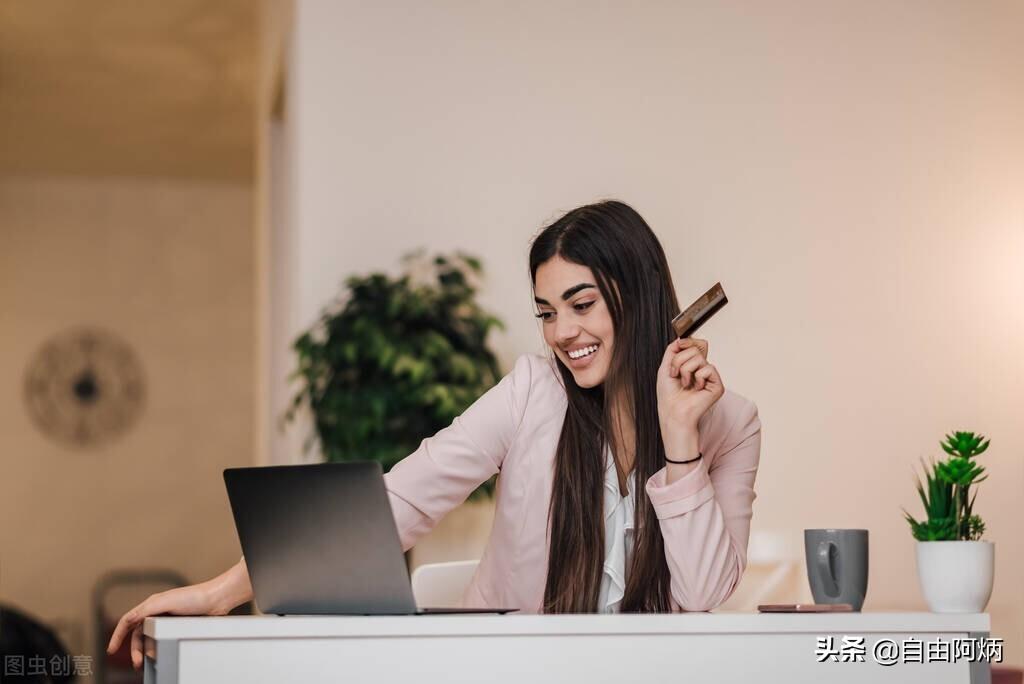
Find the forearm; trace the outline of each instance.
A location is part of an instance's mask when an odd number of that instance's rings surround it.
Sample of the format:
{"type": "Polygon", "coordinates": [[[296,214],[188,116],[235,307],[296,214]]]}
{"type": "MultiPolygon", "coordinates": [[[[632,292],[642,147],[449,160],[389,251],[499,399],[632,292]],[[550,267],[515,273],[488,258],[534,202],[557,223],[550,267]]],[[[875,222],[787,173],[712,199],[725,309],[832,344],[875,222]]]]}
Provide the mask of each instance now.
{"type": "Polygon", "coordinates": [[[670,571],[670,588],[673,599],[684,611],[705,611],[715,609],[732,594],[742,574],[744,562],[729,534],[719,504],[712,498],[686,514],[660,520],[660,526],[665,545],[666,560],[670,571]]]}
{"type": "Polygon", "coordinates": [[[252,599],[253,592],[244,556],[240,561],[223,573],[203,583],[209,593],[215,613],[226,614],[236,607],[252,599]]]}
{"type": "MultiPolygon", "coordinates": [[[[647,489],[656,508],[665,545],[666,559],[670,568],[672,597],[681,609],[689,611],[707,611],[720,604],[733,590],[739,577],[739,562],[707,471],[708,464],[702,459],[685,464],[665,463],[664,475],[657,474],[649,484],[655,485],[655,490],[647,489]]],[[[679,461],[696,459],[699,454],[699,433],[696,427],[690,429],[672,429],[663,432],[666,458],[679,461]]]]}
{"type": "MultiPolygon", "coordinates": [[[[675,461],[681,461],[697,458],[699,451],[698,437],[699,433],[697,428],[683,430],[678,430],[667,433],[664,438],[665,454],[666,458],[675,461]]],[[[686,464],[678,464],[666,462],[666,485],[671,484],[691,473],[701,465],[701,460],[686,464]]]]}

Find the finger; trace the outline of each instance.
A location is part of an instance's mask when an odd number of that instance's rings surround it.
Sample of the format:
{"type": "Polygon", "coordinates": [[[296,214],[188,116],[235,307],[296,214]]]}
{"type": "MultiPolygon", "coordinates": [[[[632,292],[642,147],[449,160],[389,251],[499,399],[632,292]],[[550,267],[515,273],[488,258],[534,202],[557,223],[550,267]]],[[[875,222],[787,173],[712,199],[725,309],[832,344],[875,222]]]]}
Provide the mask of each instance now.
{"type": "Polygon", "coordinates": [[[688,385],[691,379],[692,372],[707,362],[695,347],[680,353],[674,360],[675,366],[675,376],[678,376],[684,385],[688,385]]]}
{"type": "Polygon", "coordinates": [[[706,358],[708,358],[709,349],[709,345],[708,341],[700,338],[681,338],[681,342],[680,346],[684,349],[692,346],[700,349],[702,354],[706,358]]]}
{"type": "Polygon", "coordinates": [[[667,346],[663,355],[662,361],[659,367],[659,376],[664,375],[671,375],[670,363],[675,354],[679,352],[680,348],[679,345],[680,341],[678,338],[671,341],[667,346]]]}
{"type": "Polygon", "coordinates": [[[120,647],[122,642],[129,631],[133,628],[137,621],[136,614],[142,604],[124,614],[120,619],[115,627],[107,648],[107,653],[113,653],[120,647]]]}
{"type": "Polygon", "coordinates": [[[143,635],[144,649],[145,656],[152,660],[156,660],[155,640],[148,636],[143,635]]]}
{"type": "Polygon", "coordinates": [[[679,367],[680,379],[685,387],[689,387],[693,379],[693,373],[701,367],[708,365],[703,356],[697,353],[679,367]]]}
{"type": "Polygon", "coordinates": [[[707,366],[701,369],[698,373],[704,372],[705,376],[702,387],[710,386],[717,390],[724,392],[724,387],[720,375],[715,366],[708,364],[707,366]]]}
{"type": "Polygon", "coordinates": [[[693,359],[703,359],[699,349],[693,346],[676,354],[670,361],[670,377],[678,377],[680,374],[680,367],[686,363],[693,359]]]}
{"type": "Polygon", "coordinates": [[[152,595],[123,615],[115,629],[108,646],[108,652],[112,653],[120,647],[123,640],[128,637],[130,631],[143,621],[146,617],[164,612],[165,592],[161,592],[152,595]]]}
{"type": "Polygon", "coordinates": [[[696,371],[694,375],[695,389],[703,390],[707,382],[714,374],[714,367],[709,364],[696,371]]]}
{"type": "Polygon", "coordinates": [[[131,658],[134,669],[137,669],[141,668],[143,662],[142,641],[142,625],[140,624],[133,629],[131,639],[131,658]]]}

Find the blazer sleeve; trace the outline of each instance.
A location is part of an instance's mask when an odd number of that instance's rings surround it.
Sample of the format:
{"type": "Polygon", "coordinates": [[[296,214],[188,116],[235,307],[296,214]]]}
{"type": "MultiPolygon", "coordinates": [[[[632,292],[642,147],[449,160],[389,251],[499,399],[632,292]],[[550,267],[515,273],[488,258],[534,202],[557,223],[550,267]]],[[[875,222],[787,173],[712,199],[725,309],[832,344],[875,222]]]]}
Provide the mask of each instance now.
{"type": "Polygon", "coordinates": [[[504,459],[521,424],[530,393],[533,371],[528,355],[522,355],[516,362],[512,370],[453,421],[451,425],[423,440],[416,450],[393,467],[384,477],[386,488],[403,549],[408,550],[446,514],[465,500],[474,489],[501,470],[504,459]]]}
{"type": "Polygon", "coordinates": [[[753,489],[760,456],[761,427],[756,405],[748,399],[740,408],[735,424],[727,431],[722,450],[708,470],[706,458],[691,472],[669,485],[665,484],[666,470],[662,469],[649,479],[645,487],[660,523],[671,580],[670,588],[673,601],[684,611],[708,611],[723,603],[735,590],[746,566],[746,554],[755,493],[753,489]]]}

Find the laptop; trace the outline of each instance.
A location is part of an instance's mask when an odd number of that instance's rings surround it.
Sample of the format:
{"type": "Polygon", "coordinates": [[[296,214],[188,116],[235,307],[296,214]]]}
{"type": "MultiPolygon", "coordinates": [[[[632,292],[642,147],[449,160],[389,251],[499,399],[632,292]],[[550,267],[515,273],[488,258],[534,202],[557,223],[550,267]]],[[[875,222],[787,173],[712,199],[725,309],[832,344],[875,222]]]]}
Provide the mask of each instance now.
{"type": "Polygon", "coordinates": [[[256,603],[265,614],[387,615],[489,613],[507,613],[515,609],[463,608],[416,608],[407,567],[387,495],[380,463],[368,461],[306,465],[233,468],[224,470],[224,478],[242,550],[246,560],[256,603]]]}

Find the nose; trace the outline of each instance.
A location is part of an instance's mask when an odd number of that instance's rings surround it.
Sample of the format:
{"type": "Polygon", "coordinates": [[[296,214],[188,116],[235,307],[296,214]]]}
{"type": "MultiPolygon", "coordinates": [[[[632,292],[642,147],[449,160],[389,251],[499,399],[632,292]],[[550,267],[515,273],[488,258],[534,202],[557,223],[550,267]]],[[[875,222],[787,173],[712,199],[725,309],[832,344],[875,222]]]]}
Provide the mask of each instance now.
{"type": "Polygon", "coordinates": [[[579,336],[580,328],[578,324],[570,322],[566,322],[556,321],[555,340],[558,345],[563,348],[569,344],[579,336]]]}

